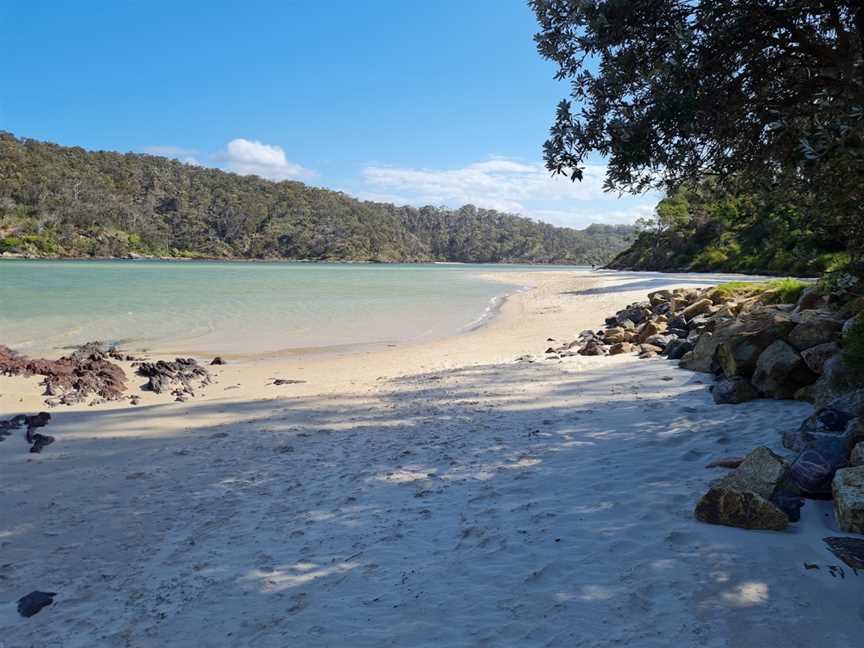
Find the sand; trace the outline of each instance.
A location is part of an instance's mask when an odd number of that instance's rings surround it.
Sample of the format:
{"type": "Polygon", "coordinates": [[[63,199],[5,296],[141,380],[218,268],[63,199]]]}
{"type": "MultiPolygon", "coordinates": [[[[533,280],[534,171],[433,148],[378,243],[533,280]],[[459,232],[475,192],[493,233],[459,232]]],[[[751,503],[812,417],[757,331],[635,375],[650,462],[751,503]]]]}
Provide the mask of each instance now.
{"type": "MultiPolygon", "coordinates": [[[[836,534],[829,503],[807,502],[800,522],[783,532],[756,532],[700,524],[691,515],[696,499],[723,470],[703,467],[710,459],[743,454],[762,443],[782,453],[779,436],[812,411],[806,403],[770,401],[716,407],[707,390],[708,376],[679,370],[669,361],[587,357],[543,361],[548,336],[567,341],[584,328],[598,328],[608,314],[657,287],[712,284],[722,277],[534,272],[510,277],[535,288],[510,298],[488,326],[447,340],[366,353],[249,358],[215,369],[218,382],[186,404],[148,393],[136,408],[125,403],[55,409],[47,432],[58,438],[42,455],[29,455],[20,433],[0,444],[0,647],[15,646],[673,646],[860,646],[864,623],[864,580],[846,567],[842,578],[821,538],[836,534]],[[15,613],[15,600],[36,589],[58,592],[55,604],[27,620],[15,613]],[[304,380],[302,384],[268,386],[274,377],[304,380]],[[515,362],[530,353],[537,362],[515,362]]],[[[43,410],[35,380],[0,379],[0,411],[5,415],[43,410]]]]}

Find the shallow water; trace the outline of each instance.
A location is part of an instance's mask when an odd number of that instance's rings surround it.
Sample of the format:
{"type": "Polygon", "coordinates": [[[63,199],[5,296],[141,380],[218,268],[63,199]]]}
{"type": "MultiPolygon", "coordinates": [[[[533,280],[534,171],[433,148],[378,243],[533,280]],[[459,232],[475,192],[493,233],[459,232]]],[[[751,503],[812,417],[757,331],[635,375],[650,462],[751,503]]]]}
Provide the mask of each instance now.
{"type": "Polygon", "coordinates": [[[520,287],[483,278],[479,275],[516,269],[523,271],[551,269],[547,266],[463,265],[362,265],[340,264],[144,261],[21,261],[0,262],[0,343],[27,354],[57,355],[70,346],[94,339],[121,344],[130,349],[153,349],[157,351],[246,355],[288,350],[319,349],[358,345],[393,344],[443,337],[477,325],[492,313],[499,299],[520,287]]]}

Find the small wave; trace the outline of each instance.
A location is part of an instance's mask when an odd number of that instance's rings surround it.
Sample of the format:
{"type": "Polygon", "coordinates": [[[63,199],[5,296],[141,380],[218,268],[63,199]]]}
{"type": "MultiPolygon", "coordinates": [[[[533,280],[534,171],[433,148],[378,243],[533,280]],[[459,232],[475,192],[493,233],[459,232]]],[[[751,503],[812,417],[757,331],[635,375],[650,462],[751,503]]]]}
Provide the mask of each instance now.
{"type": "Polygon", "coordinates": [[[495,296],[490,299],[482,314],[479,317],[462,327],[461,331],[466,332],[480,328],[486,324],[498,314],[501,308],[508,298],[516,294],[520,294],[530,290],[531,286],[521,286],[512,292],[495,296]]]}

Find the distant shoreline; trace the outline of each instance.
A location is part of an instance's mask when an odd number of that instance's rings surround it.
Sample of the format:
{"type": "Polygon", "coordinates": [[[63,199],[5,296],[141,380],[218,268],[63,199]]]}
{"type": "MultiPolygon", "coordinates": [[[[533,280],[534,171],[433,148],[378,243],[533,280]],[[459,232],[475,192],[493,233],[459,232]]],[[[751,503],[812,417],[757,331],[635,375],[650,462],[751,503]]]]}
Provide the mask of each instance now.
{"type": "Polygon", "coordinates": [[[353,265],[482,265],[486,266],[507,265],[534,266],[569,266],[579,268],[592,267],[592,264],[578,263],[574,261],[561,260],[541,261],[503,260],[491,262],[462,261],[412,260],[386,261],[341,259],[296,259],[276,257],[271,258],[251,257],[205,257],[172,256],[168,257],[139,255],[134,257],[126,256],[75,256],[53,255],[26,255],[8,252],[0,254],[0,261],[109,261],[142,262],[154,261],[252,263],[332,264],[353,265]]]}

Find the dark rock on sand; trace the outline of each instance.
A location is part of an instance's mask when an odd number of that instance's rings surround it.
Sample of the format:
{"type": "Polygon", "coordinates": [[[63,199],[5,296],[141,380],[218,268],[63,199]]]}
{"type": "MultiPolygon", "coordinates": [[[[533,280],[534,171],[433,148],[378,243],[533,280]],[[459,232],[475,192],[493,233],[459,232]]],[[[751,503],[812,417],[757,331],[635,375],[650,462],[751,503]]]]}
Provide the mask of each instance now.
{"type": "Polygon", "coordinates": [[[111,362],[107,351],[101,343],[94,342],[83,345],[71,354],[57,360],[33,359],[18,355],[6,347],[0,346],[0,374],[12,376],[26,376],[39,375],[44,376],[42,383],[46,395],[52,397],[45,401],[50,404],[70,404],[79,402],[90,396],[104,400],[115,400],[121,398],[126,388],[126,377],[123,369],[111,362]]]}
{"type": "Polygon", "coordinates": [[[211,366],[223,365],[227,364],[225,360],[221,357],[218,356],[214,358],[213,359],[210,363],[211,366]]]}
{"type": "Polygon", "coordinates": [[[677,339],[672,341],[666,346],[665,350],[667,357],[672,360],[680,360],[687,352],[692,351],[694,344],[686,339],[677,339]]]}
{"type": "Polygon", "coordinates": [[[185,400],[185,396],[195,396],[195,382],[199,388],[210,383],[210,373],[193,358],[177,358],[173,361],[142,362],[137,369],[138,375],[149,378],[145,388],[156,393],[171,391],[177,398],[185,400]]]}
{"type": "Polygon", "coordinates": [[[28,618],[33,616],[39,612],[45,607],[53,604],[53,599],[57,594],[53,592],[34,591],[19,599],[17,603],[17,610],[22,617],[28,618]]]}
{"type": "Polygon", "coordinates": [[[40,453],[45,446],[52,444],[55,440],[53,436],[37,433],[32,436],[32,445],[30,449],[30,453],[40,453]]]}

